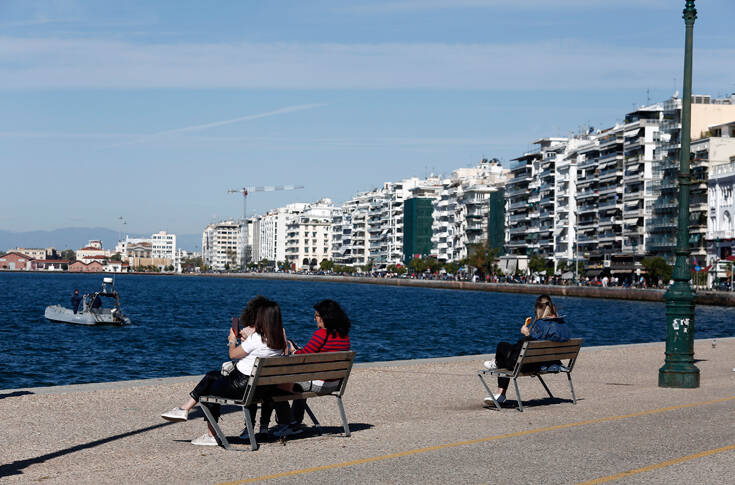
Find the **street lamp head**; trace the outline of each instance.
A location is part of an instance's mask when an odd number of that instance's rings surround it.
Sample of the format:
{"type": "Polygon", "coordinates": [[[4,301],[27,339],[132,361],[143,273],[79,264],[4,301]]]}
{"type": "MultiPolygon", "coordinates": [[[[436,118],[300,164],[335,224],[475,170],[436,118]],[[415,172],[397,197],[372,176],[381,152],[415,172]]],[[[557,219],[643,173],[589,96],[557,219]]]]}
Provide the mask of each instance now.
{"type": "Polygon", "coordinates": [[[697,16],[697,12],[695,6],[695,0],[686,0],[685,7],[683,11],[683,16],[685,23],[689,24],[693,24],[697,16]]]}

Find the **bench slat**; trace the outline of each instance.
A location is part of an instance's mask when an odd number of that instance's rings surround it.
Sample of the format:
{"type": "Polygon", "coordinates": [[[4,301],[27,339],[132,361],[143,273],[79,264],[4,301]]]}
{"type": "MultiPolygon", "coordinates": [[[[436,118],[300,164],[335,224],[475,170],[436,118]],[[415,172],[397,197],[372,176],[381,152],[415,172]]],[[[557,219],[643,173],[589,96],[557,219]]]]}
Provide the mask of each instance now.
{"type": "Polygon", "coordinates": [[[529,350],[541,349],[550,348],[555,348],[580,347],[582,343],[582,339],[571,339],[565,342],[539,341],[530,341],[526,342],[526,348],[529,350]]]}
{"type": "Polygon", "coordinates": [[[558,360],[571,359],[577,357],[578,352],[570,352],[566,353],[552,353],[545,355],[526,357],[521,361],[523,365],[527,364],[553,361],[558,360]]]}
{"type": "Polygon", "coordinates": [[[275,375],[297,373],[316,372],[320,371],[341,370],[347,370],[350,366],[350,361],[338,361],[336,362],[328,362],[309,364],[301,364],[277,366],[267,366],[262,368],[259,375],[262,377],[275,375]]]}
{"type": "Polygon", "coordinates": [[[539,356],[544,355],[548,355],[556,353],[564,353],[579,352],[579,347],[549,347],[541,349],[532,349],[528,350],[523,354],[527,357],[539,356]]]}
{"type": "Polygon", "coordinates": [[[344,378],[349,374],[345,369],[341,371],[331,371],[288,374],[263,377],[259,377],[257,381],[257,386],[299,382],[315,380],[328,380],[344,378]]]}
{"type": "Polygon", "coordinates": [[[258,366],[268,367],[272,366],[291,365],[306,363],[312,363],[336,361],[343,361],[350,362],[354,359],[355,351],[342,351],[340,352],[330,352],[311,354],[303,354],[279,357],[259,358],[258,366]]]}

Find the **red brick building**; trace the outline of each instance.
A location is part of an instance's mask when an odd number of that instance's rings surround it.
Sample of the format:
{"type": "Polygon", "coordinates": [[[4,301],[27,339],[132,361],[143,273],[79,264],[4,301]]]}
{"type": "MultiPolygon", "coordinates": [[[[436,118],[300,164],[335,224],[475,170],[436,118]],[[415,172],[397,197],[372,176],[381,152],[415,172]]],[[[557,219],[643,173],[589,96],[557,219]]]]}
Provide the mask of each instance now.
{"type": "Polygon", "coordinates": [[[69,272],[103,272],[104,269],[103,264],[97,261],[93,261],[87,264],[81,261],[76,261],[69,266],[69,272]]]}
{"type": "Polygon", "coordinates": [[[11,252],[4,255],[0,256],[0,270],[30,270],[31,264],[32,259],[26,255],[21,253],[11,252]]]}

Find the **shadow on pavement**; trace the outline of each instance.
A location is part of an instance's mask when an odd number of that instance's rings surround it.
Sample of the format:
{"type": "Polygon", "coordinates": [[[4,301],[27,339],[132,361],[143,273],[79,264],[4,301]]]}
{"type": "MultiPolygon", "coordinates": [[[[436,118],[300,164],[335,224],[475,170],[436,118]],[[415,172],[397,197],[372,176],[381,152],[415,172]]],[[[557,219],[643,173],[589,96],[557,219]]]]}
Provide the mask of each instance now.
{"type": "Polygon", "coordinates": [[[0,477],[22,474],[22,470],[32,465],[41,463],[64,455],[91,448],[117,440],[167,426],[176,423],[167,422],[158,424],[119,434],[97,440],[87,443],[77,445],[50,453],[33,458],[15,461],[9,464],[0,465],[0,477]]]}
{"type": "Polygon", "coordinates": [[[26,395],[30,395],[34,394],[33,392],[29,391],[13,391],[15,392],[5,393],[0,393],[0,399],[15,397],[26,395]]]}
{"type": "MultiPolygon", "coordinates": [[[[303,428],[303,432],[296,435],[288,436],[284,441],[276,437],[271,434],[265,435],[258,433],[256,437],[258,444],[277,443],[286,444],[286,442],[308,438],[320,437],[317,431],[316,427],[310,426],[303,428]]],[[[344,437],[344,428],[341,426],[321,426],[321,437],[334,438],[344,437]]],[[[349,423],[350,432],[357,432],[373,428],[374,425],[363,423],[349,423]]],[[[231,436],[227,435],[227,440],[234,445],[249,445],[250,441],[239,438],[239,436],[231,436]]],[[[189,443],[189,440],[173,440],[177,442],[189,443]]]]}

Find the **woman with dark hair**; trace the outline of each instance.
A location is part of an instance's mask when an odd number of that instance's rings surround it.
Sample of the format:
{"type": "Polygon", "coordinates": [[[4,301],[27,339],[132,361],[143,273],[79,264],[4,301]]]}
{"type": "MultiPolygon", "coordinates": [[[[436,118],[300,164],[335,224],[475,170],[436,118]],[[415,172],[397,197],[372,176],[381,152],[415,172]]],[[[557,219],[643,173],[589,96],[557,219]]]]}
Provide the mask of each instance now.
{"type": "MultiPolygon", "coordinates": [[[[317,328],[308,343],[302,349],[297,349],[290,343],[290,350],[292,354],[306,354],[327,352],[350,351],[350,343],[349,332],[351,323],[345,312],[335,300],[325,299],[314,305],[315,312],[314,317],[317,328]]],[[[340,380],[334,381],[311,381],[294,383],[294,392],[330,392],[339,388],[340,380]]],[[[292,432],[302,424],[306,406],[306,399],[294,400],[291,409],[293,418],[288,429],[292,432]]],[[[278,431],[274,435],[279,436],[278,431]]]]}
{"type": "MultiPolygon", "coordinates": [[[[208,372],[190,393],[190,398],[185,404],[161,415],[165,419],[171,421],[186,421],[190,410],[197,404],[201,395],[216,395],[221,397],[237,399],[242,398],[256,358],[284,355],[287,349],[286,336],[282,324],[282,316],[278,304],[263,297],[257,297],[250,301],[241,316],[241,321],[249,326],[241,330],[242,343],[238,345],[236,336],[231,327],[228,339],[229,359],[238,359],[234,367],[227,375],[223,375],[223,371],[208,372]]],[[[208,422],[209,432],[191,441],[196,445],[217,446],[214,430],[208,422]]],[[[207,406],[216,421],[220,415],[220,404],[201,403],[202,406],[207,406]]],[[[286,422],[290,419],[290,415],[285,415],[281,417],[286,422]]],[[[251,406],[250,412],[254,417],[254,410],[251,406]]]]}
{"type": "MultiPolygon", "coordinates": [[[[547,340],[557,342],[567,341],[570,337],[569,330],[563,318],[558,315],[557,310],[549,295],[544,294],[537,298],[534,307],[534,318],[527,318],[520,331],[524,336],[514,344],[503,342],[498,343],[496,350],[495,359],[483,363],[486,368],[492,370],[499,368],[510,369],[514,367],[524,343],[529,340],[547,340]]],[[[498,377],[498,393],[494,395],[496,401],[501,405],[506,399],[506,393],[510,379],[505,377],[498,377]]],[[[485,404],[492,405],[493,399],[489,396],[484,399],[485,404]]]]}

